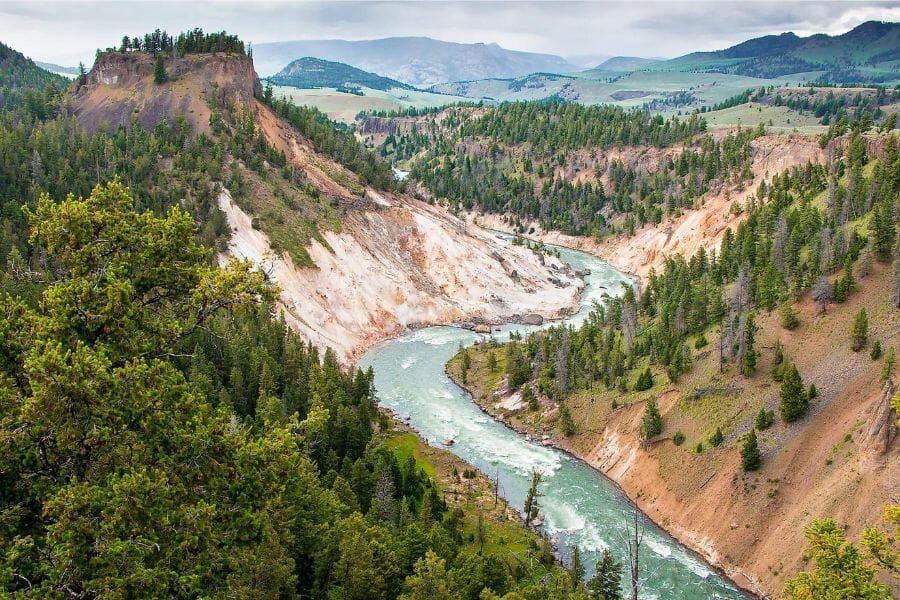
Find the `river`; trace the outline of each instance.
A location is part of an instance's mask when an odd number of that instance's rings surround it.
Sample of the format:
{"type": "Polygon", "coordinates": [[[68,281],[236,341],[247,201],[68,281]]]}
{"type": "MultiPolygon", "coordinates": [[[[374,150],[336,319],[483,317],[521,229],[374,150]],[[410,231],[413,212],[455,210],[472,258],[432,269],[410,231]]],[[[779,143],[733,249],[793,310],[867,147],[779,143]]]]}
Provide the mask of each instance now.
{"type": "MultiPolygon", "coordinates": [[[[565,548],[577,543],[590,576],[602,550],[608,547],[617,559],[627,564],[624,525],[634,506],[615,484],[584,463],[560,451],[534,443],[484,414],[466,391],[457,386],[445,373],[445,365],[461,345],[467,346],[487,337],[459,327],[437,326],[417,330],[375,346],[360,359],[359,367],[375,369],[375,385],[379,403],[403,419],[433,446],[448,438],[456,440],[450,450],[491,477],[499,479],[501,496],[521,511],[534,468],[543,473],[539,505],[545,516],[544,529],[565,548]]],[[[645,536],[640,557],[641,598],[664,600],[744,599],[748,596],[644,516],[645,536]]],[[[595,302],[602,302],[604,294],[619,295],[632,280],[597,258],[575,250],[558,248],[562,259],[576,269],[589,269],[579,311],[564,321],[577,327],[585,320],[595,302]]],[[[514,331],[526,334],[542,327],[522,325],[504,325],[492,334],[502,341],[514,331]]]]}

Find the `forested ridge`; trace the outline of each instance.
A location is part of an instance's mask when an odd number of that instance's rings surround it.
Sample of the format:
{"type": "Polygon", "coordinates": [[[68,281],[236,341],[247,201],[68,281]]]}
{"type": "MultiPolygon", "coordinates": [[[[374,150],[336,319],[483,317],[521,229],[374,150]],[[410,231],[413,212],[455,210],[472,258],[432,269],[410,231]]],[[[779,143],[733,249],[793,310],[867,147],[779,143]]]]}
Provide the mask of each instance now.
{"type": "Polygon", "coordinates": [[[35,65],[33,61],[22,54],[0,42],[0,110],[12,108],[23,102],[33,107],[41,103],[41,97],[44,93],[52,95],[68,86],[68,80],[62,76],[51,73],[35,65]]]}
{"type": "MultiPolygon", "coordinates": [[[[208,135],[196,134],[183,117],[146,132],[137,124],[87,135],[67,112],[64,94],[40,92],[41,104],[21,102],[0,114],[0,442],[0,590],[15,597],[54,598],[136,597],[481,598],[517,597],[540,598],[586,597],[586,589],[555,563],[549,542],[531,534],[517,551],[484,548],[485,531],[494,526],[446,503],[437,483],[412,456],[402,459],[388,444],[390,422],[374,403],[371,372],[341,369],[331,352],[306,345],[286,325],[274,308],[275,290],[262,274],[237,261],[216,267],[216,250],[230,231],[215,201],[223,182],[248,203],[260,189],[286,206],[295,203],[314,227],[335,208],[269,144],[245,113],[214,110],[208,135]]],[[[287,118],[305,128],[319,148],[351,153],[345,134],[334,131],[317,115],[279,106],[287,118]]]]}
{"type": "MultiPolygon", "coordinates": [[[[459,120],[458,133],[416,158],[410,175],[437,197],[450,199],[452,206],[492,213],[508,213],[520,221],[537,220],[543,227],[569,234],[603,236],[620,232],[631,232],[648,223],[659,224],[664,218],[694,207],[698,198],[724,184],[739,185],[753,176],[749,169],[752,141],[765,132],[762,128],[744,129],[717,141],[705,132],[705,122],[695,114],[686,119],[655,117],[644,111],[626,112],[618,107],[585,107],[575,104],[545,102],[511,104],[489,109],[481,116],[459,120]],[[666,147],[682,143],[684,150],[661,160],[657,169],[635,169],[616,157],[594,168],[589,178],[576,178],[572,167],[579,161],[575,153],[584,153],[583,161],[592,160],[606,147],[666,147]]],[[[429,137],[419,137],[424,144],[429,137]]]]}

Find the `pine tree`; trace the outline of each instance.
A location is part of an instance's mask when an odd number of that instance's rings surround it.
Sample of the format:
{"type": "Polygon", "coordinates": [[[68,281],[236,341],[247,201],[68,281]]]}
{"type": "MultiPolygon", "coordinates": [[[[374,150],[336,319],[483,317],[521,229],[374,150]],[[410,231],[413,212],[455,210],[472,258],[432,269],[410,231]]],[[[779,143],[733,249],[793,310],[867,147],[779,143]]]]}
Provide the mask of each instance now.
{"type": "Polygon", "coordinates": [[[769,411],[764,407],[760,409],[760,410],[755,419],[755,425],[756,429],[761,430],[765,430],[773,424],[774,420],[774,411],[769,411]]]}
{"type": "Polygon", "coordinates": [[[164,83],[168,80],[168,76],[165,69],[164,60],[162,53],[157,53],[156,58],[154,72],[154,81],[156,84],[160,84],[164,83]]]}
{"type": "Polygon", "coordinates": [[[742,467],[744,471],[753,471],[758,470],[761,465],[762,460],[755,429],[751,429],[749,435],[745,438],[744,443],[741,449],[741,457],[742,467]]]}
{"type": "Polygon", "coordinates": [[[641,430],[641,436],[645,441],[662,433],[663,427],[662,419],[657,406],[655,398],[651,397],[646,404],[645,412],[642,419],[641,430]]]}
{"type": "Polygon", "coordinates": [[[723,443],[724,439],[724,435],[720,427],[717,427],[715,432],[713,434],[709,439],[709,443],[714,447],[717,447],[723,443]]]}
{"type": "Polygon", "coordinates": [[[797,420],[801,418],[805,415],[808,405],[808,399],[806,395],[801,377],[796,367],[792,362],[788,362],[785,368],[781,388],[780,414],[784,422],[789,423],[797,420]]]}
{"type": "Polygon", "coordinates": [[[800,321],[798,315],[789,302],[782,305],[781,310],[781,323],[782,327],[788,330],[794,330],[800,325],[800,321]]]}
{"type": "Polygon", "coordinates": [[[566,437],[572,436],[575,432],[575,426],[570,411],[564,402],[560,406],[560,415],[559,420],[561,433],[566,437]]]}
{"type": "Polygon", "coordinates": [[[894,214],[894,202],[892,198],[888,197],[876,204],[874,208],[870,225],[872,232],[874,250],[879,261],[886,262],[890,262],[894,243],[896,236],[896,222],[894,214]]]}
{"type": "Polygon", "coordinates": [[[858,352],[860,350],[866,345],[868,334],[868,319],[866,309],[862,308],[855,316],[853,322],[851,330],[852,348],[853,352],[858,352]]]}
{"type": "Polygon", "coordinates": [[[526,523],[533,521],[538,515],[539,510],[538,499],[542,494],[539,490],[539,486],[543,475],[536,469],[532,471],[532,479],[524,504],[524,511],[526,523]]]}
{"type": "Polygon", "coordinates": [[[882,354],[882,346],[880,340],[876,340],[873,344],[872,350],[870,354],[870,358],[874,361],[878,360],[882,354]]]}
{"type": "Polygon", "coordinates": [[[744,334],[744,351],[741,358],[741,373],[745,376],[750,377],[756,370],[757,355],[755,347],[755,340],[756,326],[752,311],[747,317],[744,334]]]}
{"type": "Polygon", "coordinates": [[[619,562],[614,559],[609,549],[604,549],[601,559],[597,562],[594,575],[588,584],[588,588],[591,594],[592,600],[623,600],[622,587],[622,579],[624,572],[624,566],[619,562]]]}
{"type": "Polygon", "coordinates": [[[573,591],[583,582],[585,575],[585,568],[581,558],[581,553],[579,547],[573,544],[570,571],[572,578],[573,591]]]}

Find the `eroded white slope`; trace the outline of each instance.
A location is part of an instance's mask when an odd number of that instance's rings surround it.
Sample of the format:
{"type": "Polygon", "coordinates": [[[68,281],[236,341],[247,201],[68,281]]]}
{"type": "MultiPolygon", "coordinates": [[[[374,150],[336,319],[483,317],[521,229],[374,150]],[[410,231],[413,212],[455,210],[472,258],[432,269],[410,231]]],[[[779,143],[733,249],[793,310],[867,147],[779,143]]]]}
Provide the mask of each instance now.
{"type": "Polygon", "coordinates": [[[543,257],[524,247],[514,245],[423,202],[403,197],[381,198],[369,208],[355,210],[346,217],[342,233],[326,232],[324,236],[330,249],[314,240],[308,250],[317,268],[296,268],[287,257],[273,255],[266,234],[251,227],[251,217],[235,204],[225,189],[218,200],[233,230],[227,254],[248,259],[267,271],[281,289],[280,299],[288,322],[306,339],[323,348],[331,347],[342,362],[349,362],[374,343],[414,326],[460,322],[503,322],[531,312],[553,319],[575,307],[584,283],[554,257],[543,257]]]}

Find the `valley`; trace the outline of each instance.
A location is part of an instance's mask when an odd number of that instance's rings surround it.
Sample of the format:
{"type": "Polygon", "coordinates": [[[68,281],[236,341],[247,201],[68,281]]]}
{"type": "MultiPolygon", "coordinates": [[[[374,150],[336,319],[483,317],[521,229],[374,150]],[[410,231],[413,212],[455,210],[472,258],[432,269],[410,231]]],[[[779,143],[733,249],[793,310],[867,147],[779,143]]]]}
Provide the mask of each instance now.
{"type": "Polygon", "coordinates": [[[900,150],[896,23],[869,21],[838,35],[766,35],[718,50],[665,59],[618,56],[584,72],[557,55],[421,37],[247,43],[238,35],[195,29],[124,36],[69,80],[0,44],[0,450],[0,591],[20,598],[193,597],[445,600],[580,600],[748,598],[883,600],[897,596],[898,469],[896,355],[900,347],[900,150]]]}

